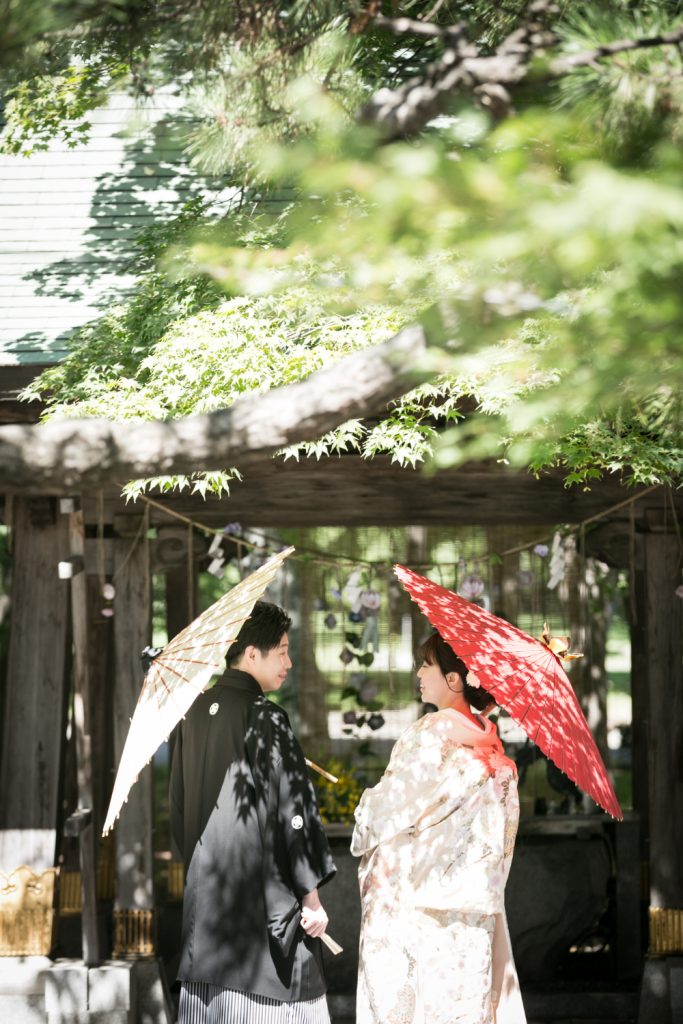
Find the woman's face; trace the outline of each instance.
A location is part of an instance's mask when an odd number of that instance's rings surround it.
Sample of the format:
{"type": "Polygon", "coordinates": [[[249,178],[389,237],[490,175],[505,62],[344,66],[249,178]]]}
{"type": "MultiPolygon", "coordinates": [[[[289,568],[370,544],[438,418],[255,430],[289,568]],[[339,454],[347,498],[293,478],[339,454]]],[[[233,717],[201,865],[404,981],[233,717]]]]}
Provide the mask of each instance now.
{"type": "Polygon", "coordinates": [[[444,677],[438,665],[423,661],[417,672],[420,685],[421,698],[423,702],[434,705],[438,708],[444,707],[453,701],[454,692],[462,691],[462,685],[458,673],[449,673],[448,678],[444,677]]]}

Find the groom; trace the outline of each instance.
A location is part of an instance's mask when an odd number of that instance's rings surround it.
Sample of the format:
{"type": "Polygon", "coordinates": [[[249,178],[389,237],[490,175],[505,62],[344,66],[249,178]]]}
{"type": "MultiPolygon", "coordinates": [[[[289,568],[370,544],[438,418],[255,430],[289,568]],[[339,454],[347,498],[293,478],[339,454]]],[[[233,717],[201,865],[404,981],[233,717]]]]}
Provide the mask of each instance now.
{"type": "Polygon", "coordinates": [[[318,888],[332,878],[335,871],[302,752],[285,712],[265,696],[281,688],[291,666],[288,651],[289,616],[275,605],[259,601],[226,655],[228,668],[212,688],[199,696],[180,725],[173,756],[170,789],[171,832],[185,864],[186,881],[183,911],[182,948],[178,978],[182,981],[178,1023],[200,1024],[208,1019],[279,1020],[284,1003],[302,1003],[296,1019],[323,1024],[329,1021],[319,939],[327,927],[327,916],[319,900],[318,888]]]}

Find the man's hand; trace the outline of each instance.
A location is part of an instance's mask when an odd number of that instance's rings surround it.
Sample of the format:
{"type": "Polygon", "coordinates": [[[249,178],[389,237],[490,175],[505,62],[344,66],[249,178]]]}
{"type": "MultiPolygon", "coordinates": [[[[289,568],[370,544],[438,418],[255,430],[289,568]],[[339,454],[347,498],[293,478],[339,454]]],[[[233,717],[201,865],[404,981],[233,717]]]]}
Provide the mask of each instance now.
{"type": "Polygon", "coordinates": [[[326,930],[328,922],[328,916],[320,901],[317,889],[305,895],[302,901],[302,908],[301,925],[306,934],[312,937],[321,937],[326,930]]]}

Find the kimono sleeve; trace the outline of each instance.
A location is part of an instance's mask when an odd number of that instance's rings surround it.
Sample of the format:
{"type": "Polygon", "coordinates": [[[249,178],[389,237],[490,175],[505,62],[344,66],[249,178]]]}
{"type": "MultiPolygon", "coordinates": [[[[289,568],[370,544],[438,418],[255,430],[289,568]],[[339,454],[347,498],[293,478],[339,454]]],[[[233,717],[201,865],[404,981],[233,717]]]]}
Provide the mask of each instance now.
{"type": "Polygon", "coordinates": [[[257,811],[263,851],[263,892],[268,932],[286,957],[289,953],[300,921],[300,903],[305,895],[328,881],[336,872],[322,824],[304,758],[285,713],[265,700],[256,708],[247,735],[246,749],[254,780],[257,811]]]}
{"type": "Polygon", "coordinates": [[[462,757],[463,747],[459,735],[448,720],[428,714],[408,729],[395,745],[387,770],[376,786],[364,792],[355,813],[355,825],[351,846],[352,855],[361,856],[402,834],[418,836],[457,812],[486,781],[487,776],[479,760],[467,754],[462,757]]]}
{"type": "Polygon", "coordinates": [[[320,816],[315,795],[303,753],[293,733],[287,715],[280,709],[274,709],[273,722],[273,781],[277,789],[276,838],[275,848],[278,859],[284,859],[293,890],[299,900],[314,889],[319,888],[331,879],[336,871],[320,816]]]}

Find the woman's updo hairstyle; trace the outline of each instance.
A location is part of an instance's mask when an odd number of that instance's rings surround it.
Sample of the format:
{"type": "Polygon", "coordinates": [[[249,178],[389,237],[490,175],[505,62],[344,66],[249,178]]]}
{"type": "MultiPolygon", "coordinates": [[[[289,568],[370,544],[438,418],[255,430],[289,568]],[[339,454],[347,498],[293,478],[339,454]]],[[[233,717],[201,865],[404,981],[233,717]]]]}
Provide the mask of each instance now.
{"type": "Polygon", "coordinates": [[[482,687],[477,687],[467,684],[468,668],[439,633],[435,631],[419,647],[417,653],[418,661],[423,661],[431,665],[437,665],[444,677],[453,672],[458,673],[463,681],[463,695],[470,705],[481,712],[486,711],[496,700],[482,687]]]}

